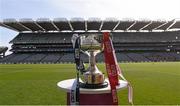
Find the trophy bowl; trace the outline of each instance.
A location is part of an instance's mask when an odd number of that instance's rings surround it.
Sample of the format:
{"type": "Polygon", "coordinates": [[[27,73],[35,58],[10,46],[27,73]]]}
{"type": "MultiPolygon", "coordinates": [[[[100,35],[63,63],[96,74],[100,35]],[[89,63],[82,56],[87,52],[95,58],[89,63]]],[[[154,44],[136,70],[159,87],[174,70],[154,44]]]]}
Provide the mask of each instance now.
{"type": "Polygon", "coordinates": [[[97,67],[96,64],[95,56],[102,51],[103,51],[103,47],[104,49],[102,42],[102,36],[104,35],[100,34],[81,34],[80,37],[81,41],[80,43],[81,47],[81,51],[84,53],[89,56],[89,65],[85,73],[83,73],[82,79],[84,84],[82,86],[90,88],[101,88],[107,85],[104,80],[105,80],[104,75],[97,67]]]}

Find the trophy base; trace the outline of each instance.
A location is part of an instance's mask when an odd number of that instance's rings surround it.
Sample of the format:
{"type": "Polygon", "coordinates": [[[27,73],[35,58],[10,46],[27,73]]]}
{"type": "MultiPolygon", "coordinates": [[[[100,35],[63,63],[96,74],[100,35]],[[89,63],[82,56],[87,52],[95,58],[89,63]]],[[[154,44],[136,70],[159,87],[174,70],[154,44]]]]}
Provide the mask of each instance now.
{"type": "Polygon", "coordinates": [[[80,82],[80,87],[83,88],[93,89],[97,89],[104,88],[108,86],[108,84],[105,80],[105,82],[101,84],[88,84],[80,82]]]}

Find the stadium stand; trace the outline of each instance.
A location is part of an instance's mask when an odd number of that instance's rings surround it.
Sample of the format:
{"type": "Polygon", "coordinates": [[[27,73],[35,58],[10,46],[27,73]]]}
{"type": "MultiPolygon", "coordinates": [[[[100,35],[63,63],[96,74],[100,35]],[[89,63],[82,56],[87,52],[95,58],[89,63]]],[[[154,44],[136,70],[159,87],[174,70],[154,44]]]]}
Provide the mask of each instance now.
{"type": "Polygon", "coordinates": [[[6,52],[8,49],[8,47],[0,46],[0,58],[3,58],[4,57],[6,52]]]}
{"type": "MultiPolygon", "coordinates": [[[[114,46],[116,52],[118,62],[147,62],[154,61],[152,62],[161,61],[180,61],[180,31],[175,29],[180,29],[180,21],[176,20],[166,21],[147,21],[139,20],[141,21],[133,20],[119,20],[112,18],[108,18],[104,20],[101,20],[97,18],[93,18],[88,20],[85,20],[81,18],[75,18],[68,20],[65,18],[57,18],[52,21],[48,19],[44,18],[40,18],[36,21],[29,19],[20,19],[18,22],[14,19],[6,19],[2,22],[0,22],[0,26],[14,30],[20,33],[13,39],[9,42],[12,44],[10,51],[14,53],[5,56],[0,56],[0,63],[6,64],[7,63],[66,63],[70,63],[74,62],[73,55],[73,50],[71,40],[72,35],[75,33],[79,34],[86,33],[101,33],[105,30],[111,32],[114,46]]],[[[104,62],[103,53],[99,53],[96,57],[97,62],[104,62]]],[[[85,63],[89,62],[87,54],[82,54],[82,58],[85,63]]],[[[0,47],[0,54],[4,53],[0,47]]]]}
{"type": "MultiPolygon", "coordinates": [[[[119,62],[144,62],[155,61],[153,62],[160,61],[179,61],[180,59],[180,55],[177,53],[180,49],[180,40],[176,37],[180,38],[180,31],[174,31],[172,32],[148,32],[150,33],[144,32],[126,32],[112,33],[113,41],[115,47],[117,58],[119,62]]],[[[9,42],[12,43],[12,48],[10,51],[14,52],[13,53],[0,59],[1,64],[2,63],[61,63],[61,62],[65,63],[74,62],[73,57],[73,50],[71,42],[71,37],[74,33],[60,33],[48,32],[44,33],[19,33],[14,39],[9,42]]],[[[97,62],[103,62],[103,53],[99,53],[96,57],[97,62]]],[[[86,54],[82,54],[82,58],[84,62],[88,63],[88,57],[86,54]]]]}

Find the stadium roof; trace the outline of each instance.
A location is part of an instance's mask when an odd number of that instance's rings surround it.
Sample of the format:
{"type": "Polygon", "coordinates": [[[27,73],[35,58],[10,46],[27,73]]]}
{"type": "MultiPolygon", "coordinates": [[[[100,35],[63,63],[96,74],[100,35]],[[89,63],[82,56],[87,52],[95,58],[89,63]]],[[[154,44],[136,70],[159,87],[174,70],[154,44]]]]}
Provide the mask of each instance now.
{"type": "Polygon", "coordinates": [[[126,31],[155,31],[160,30],[167,31],[176,30],[180,30],[180,20],[176,19],[170,20],[171,21],[163,20],[148,20],[144,19],[140,20],[127,19],[119,20],[115,18],[108,18],[104,20],[102,20],[98,18],[90,18],[87,20],[86,20],[82,18],[73,18],[70,20],[69,20],[65,18],[56,18],[53,20],[51,20],[47,18],[40,18],[36,20],[35,20],[28,18],[19,19],[19,20],[14,19],[10,18],[12,19],[4,19],[4,20],[0,22],[0,26],[14,30],[20,32],[27,32],[52,31],[57,31],[64,32],[62,31],[73,32],[100,32],[107,31],[111,32],[126,31]]]}

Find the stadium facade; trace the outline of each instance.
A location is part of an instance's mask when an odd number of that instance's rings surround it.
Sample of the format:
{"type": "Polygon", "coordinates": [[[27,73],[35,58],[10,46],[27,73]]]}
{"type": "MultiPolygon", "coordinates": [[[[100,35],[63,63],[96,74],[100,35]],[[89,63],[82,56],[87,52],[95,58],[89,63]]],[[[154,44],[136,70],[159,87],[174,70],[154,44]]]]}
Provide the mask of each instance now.
{"type": "MultiPolygon", "coordinates": [[[[91,18],[87,20],[80,18],[72,18],[70,21],[65,18],[55,18],[53,21],[49,19],[45,18],[40,18],[35,21],[31,19],[21,19],[18,21],[14,19],[6,19],[0,22],[0,26],[17,31],[20,33],[13,39],[9,42],[12,44],[12,49],[11,47],[12,54],[11,54],[0,59],[0,63],[53,63],[70,62],[74,62],[73,57],[73,50],[71,42],[71,38],[74,33],[80,34],[85,33],[101,33],[106,31],[111,32],[116,52],[117,58],[119,62],[133,62],[156,61],[180,61],[180,21],[175,19],[170,21],[160,20],[133,20],[129,19],[125,20],[120,20],[113,18],[108,18],[104,20],[97,18],[91,18]]],[[[103,56],[104,55],[100,54],[96,57],[98,62],[103,62],[103,56]]],[[[86,63],[88,58],[83,58],[86,63]]],[[[87,57],[84,54],[83,57],[87,57]]]]}

